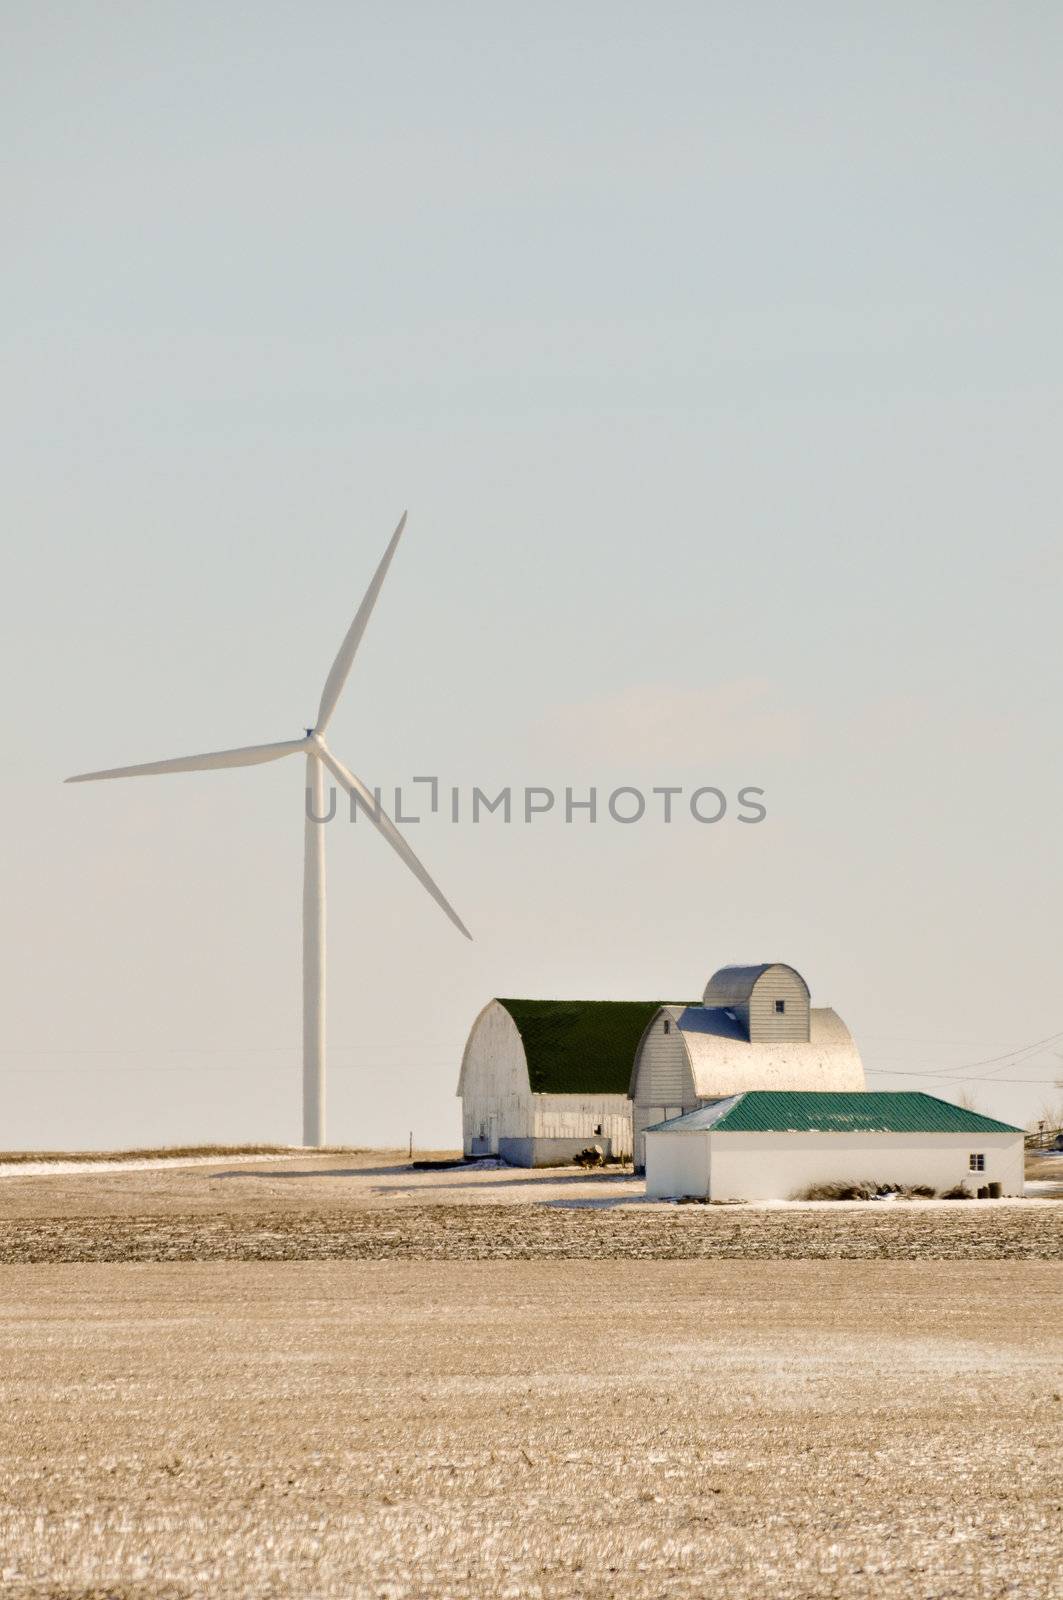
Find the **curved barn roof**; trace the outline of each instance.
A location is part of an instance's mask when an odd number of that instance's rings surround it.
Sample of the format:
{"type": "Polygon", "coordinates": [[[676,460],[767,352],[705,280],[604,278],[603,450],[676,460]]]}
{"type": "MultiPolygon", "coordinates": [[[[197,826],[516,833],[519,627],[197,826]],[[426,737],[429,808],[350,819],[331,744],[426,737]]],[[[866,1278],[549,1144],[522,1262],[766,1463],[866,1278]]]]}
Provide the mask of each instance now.
{"type": "Polygon", "coordinates": [[[810,1039],[750,1041],[743,1025],[722,1006],[668,1006],[663,1008],[678,1026],[690,1065],[695,1093],[698,1098],[722,1097],[752,1090],[809,1090],[862,1091],[866,1080],[857,1046],[843,1020],[831,1008],[813,1008],[810,1012],[810,1039]]]}
{"type": "Polygon", "coordinates": [[[786,963],[771,962],[752,965],[731,965],[718,969],[708,981],[703,994],[703,1003],[707,1006],[733,1006],[747,1003],[759,978],[772,969],[780,969],[791,972],[797,977],[808,995],[808,986],[800,973],[786,963]]]}
{"type": "Polygon", "coordinates": [[[643,1033],[662,1002],[553,1000],[500,998],[496,1001],[508,1012],[521,1035],[532,1093],[565,1094],[587,1093],[627,1095],[632,1061],[643,1033]]]}

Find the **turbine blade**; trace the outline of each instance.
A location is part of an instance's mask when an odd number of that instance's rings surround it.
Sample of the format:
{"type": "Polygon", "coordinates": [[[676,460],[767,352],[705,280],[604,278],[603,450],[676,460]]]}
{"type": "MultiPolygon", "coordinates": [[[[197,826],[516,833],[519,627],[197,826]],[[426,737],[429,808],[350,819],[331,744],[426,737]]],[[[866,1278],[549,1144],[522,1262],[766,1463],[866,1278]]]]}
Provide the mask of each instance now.
{"type": "Polygon", "coordinates": [[[355,656],[406,523],[405,511],[395,530],[353,621],[343,641],[324,685],[315,732],[323,732],[330,721],[350,671],[355,656]]]}
{"type": "Polygon", "coordinates": [[[392,821],[376,804],[375,797],[360,779],[353,774],[325,747],[321,746],[319,750],[321,758],[348,794],[362,801],[365,813],[461,933],[471,941],[472,936],[392,821]]]}
{"type": "Polygon", "coordinates": [[[246,766],[270,762],[306,749],[306,739],[251,746],[81,774],[68,778],[64,782],[73,783],[109,779],[246,766]]]}

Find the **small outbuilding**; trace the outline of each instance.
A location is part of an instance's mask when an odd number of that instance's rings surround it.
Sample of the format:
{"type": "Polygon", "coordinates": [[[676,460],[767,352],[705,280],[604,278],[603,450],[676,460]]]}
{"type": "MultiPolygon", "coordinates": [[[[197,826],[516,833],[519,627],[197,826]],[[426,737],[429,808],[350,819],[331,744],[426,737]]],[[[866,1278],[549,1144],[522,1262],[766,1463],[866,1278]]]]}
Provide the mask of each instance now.
{"type": "Polygon", "coordinates": [[[799,1198],[810,1186],[865,1183],[894,1186],[925,1185],[940,1193],[964,1183],[973,1195],[980,1188],[999,1184],[1004,1195],[1024,1194],[1024,1134],[1020,1129],[921,1092],[752,1091],[716,1098],[684,1114],[645,1128],[646,1197],[762,1200],[799,1198]]]}

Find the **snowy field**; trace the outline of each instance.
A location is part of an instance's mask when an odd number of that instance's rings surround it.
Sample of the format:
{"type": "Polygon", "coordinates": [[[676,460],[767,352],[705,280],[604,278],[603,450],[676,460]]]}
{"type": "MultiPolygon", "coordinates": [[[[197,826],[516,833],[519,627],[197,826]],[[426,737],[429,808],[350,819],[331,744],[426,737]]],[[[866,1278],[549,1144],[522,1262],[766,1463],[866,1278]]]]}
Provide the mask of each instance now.
{"type": "Polygon", "coordinates": [[[711,1206],[647,1205],[630,1174],[443,1166],[415,1170],[400,1153],[294,1153],[84,1163],[0,1175],[0,1590],[13,1600],[412,1599],[421,1597],[618,1600],[727,1594],[728,1600],[908,1600],[1054,1596],[1063,1553],[1063,1201],[711,1206]]]}
{"type": "Polygon", "coordinates": [[[678,1259],[1063,1259],[1063,1186],[1024,1201],[898,1201],[785,1203],[709,1206],[644,1201],[642,1180],[621,1172],[512,1169],[492,1163],[415,1167],[399,1152],[296,1153],[240,1161],[231,1154],[197,1162],[87,1163],[77,1171],[14,1172],[0,1177],[0,1261],[7,1264],[349,1260],[678,1259]]]}
{"type": "Polygon", "coordinates": [[[5,1472],[0,1524],[3,1593],[12,1600],[313,1597],[317,1600],[494,1600],[663,1600],[726,1594],[729,1600],[942,1600],[1055,1599],[1062,1562],[1063,1270],[1046,1262],[557,1261],[67,1265],[0,1268],[0,1454],[5,1472]]]}

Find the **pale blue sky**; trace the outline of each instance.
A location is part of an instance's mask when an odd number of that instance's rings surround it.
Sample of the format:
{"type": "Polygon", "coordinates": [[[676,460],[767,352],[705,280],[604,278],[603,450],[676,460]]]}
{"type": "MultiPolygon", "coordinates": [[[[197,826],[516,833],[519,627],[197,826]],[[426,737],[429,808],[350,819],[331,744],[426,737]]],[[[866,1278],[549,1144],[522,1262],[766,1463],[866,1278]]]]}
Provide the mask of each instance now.
{"type": "MultiPolygon", "coordinates": [[[[467,947],[378,840],[362,828],[330,831],[331,1137],[454,1142],[459,1051],[476,1010],[494,993],[689,998],[726,959],[788,959],[853,1027],[869,1069],[946,1072],[1063,1031],[1060,972],[1059,541],[1062,15],[1049,4],[373,6],[7,5],[1,110],[6,161],[2,275],[6,562],[2,639],[10,737],[3,761],[3,1145],[101,1145],[160,1138],[298,1138],[300,772],[296,766],[64,790],[67,772],[298,733],[313,717],[325,672],[401,508],[411,521],[333,728],[335,749],[369,781],[387,785],[424,771],[461,784],[763,783],[771,813],[763,827],[417,825],[410,837],[477,938],[467,947]]],[[[985,1109],[1024,1121],[1063,1075],[1059,1043],[1021,1061],[938,1079],[875,1075],[873,1087],[970,1088],[985,1109]]]]}

